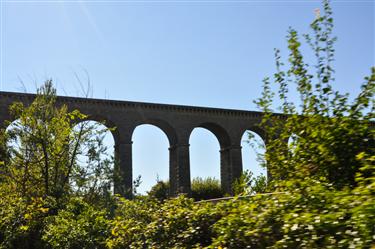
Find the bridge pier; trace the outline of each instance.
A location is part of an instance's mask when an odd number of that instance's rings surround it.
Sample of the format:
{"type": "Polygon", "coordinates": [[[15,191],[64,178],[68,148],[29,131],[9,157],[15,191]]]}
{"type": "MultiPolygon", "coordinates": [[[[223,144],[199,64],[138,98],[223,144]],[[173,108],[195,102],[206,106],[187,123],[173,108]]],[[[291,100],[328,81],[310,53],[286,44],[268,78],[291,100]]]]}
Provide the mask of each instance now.
{"type": "Polygon", "coordinates": [[[115,145],[115,169],[114,190],[115,194],[119,194],[128,198],[132,197],[133,187],[132,161],[132,141],[125,142],[121,142],[115,145]]]}
{"type": "Polygon", "coordinates": [[[229,194],[233,194],[232,186],[235,180],[241,176],[242,172],[242,157],[241,146],[229,146],[231,147],[224,148],[220,150],[221,164],[221,183],[222,189],[225,193],[229,194]]]}
{"type": "Polygon", "coordinates": [[[170,153],[170,190],[172,195],[183,194],[190,196],[191,194],[190,170],[190,168],[189,144],[178,144],[170,147],[169,149],[170,153]]]}

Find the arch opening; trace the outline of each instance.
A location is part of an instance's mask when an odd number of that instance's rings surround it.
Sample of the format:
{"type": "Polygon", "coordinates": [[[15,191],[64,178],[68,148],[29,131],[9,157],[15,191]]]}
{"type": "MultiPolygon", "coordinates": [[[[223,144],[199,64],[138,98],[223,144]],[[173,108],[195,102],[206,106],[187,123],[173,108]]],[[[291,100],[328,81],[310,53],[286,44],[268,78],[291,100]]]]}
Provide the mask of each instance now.
{"type": "Polygon", "coordinates": [[[294,133],[292,133],[288,139],[287,146],[288,144],[288,149],[290,152],[290,153],[294,154],[295,152],[296,147],[298,142],[298,138],[300,138],[294,133]]]}
{"type": "Polygon", "coordinates": [[[139,186],[133,186],[133,191],[137,194],[145,194],[159,181],[169,181],[169,150],[171,139],[172,141],[171,135],[168,137],[167,133],[161,128],[153,124],[141,124],[136,127],[132,134],[133,148],[133,182],[139,180],[138,182],[139,186]]]}
{"type": "Polygon", "coordinates": [[[218,140],[216,136],[209,129],[199,127],[192,130],[189,140],[190,148],[190,164],[191,180],[197,177],[205,178],[210,177],[220,180],[220,145],[218,140]]]}
{"type": "Polygon", "coordinates": [[[9,136],[6,142],[6,146],[9,153],[9,156],[13,157],[14,156],[14,152],[20,150],[22,146],[22,142],[18,134],[23,131],[26,132],[27,126],[26,126],[22,124],[20,119],[16,119],[11,122],[6,126],[5,131],[9,136]]]}
{"type": "Polygon", "coordinates": [[[246,130],[243,135],[241,139],[243,172],[248,171],[252,172],[254,178],[255,177],[263,176],[267,177],[267,170],[265,161],[264,156],[266,150],[265,143],[261,136],[255,132],[251,130],[246,130]]]}
{"type": "Polygon", "coordinates": [[[78,123],[72,129],[73,136],[78,137],[81,132],[82,138],[81,145],[77,154],[77,164],[79,167],[79,171],[77,174],[73,174],[71,183],[73,187],[78,194],[91,195],[106,195],[114,193],[115,169],[114,167],[115,163],[115,137],[112,130],[110,130],[104,123],[89,119],[91,120],[85,120],[78,123]]]}

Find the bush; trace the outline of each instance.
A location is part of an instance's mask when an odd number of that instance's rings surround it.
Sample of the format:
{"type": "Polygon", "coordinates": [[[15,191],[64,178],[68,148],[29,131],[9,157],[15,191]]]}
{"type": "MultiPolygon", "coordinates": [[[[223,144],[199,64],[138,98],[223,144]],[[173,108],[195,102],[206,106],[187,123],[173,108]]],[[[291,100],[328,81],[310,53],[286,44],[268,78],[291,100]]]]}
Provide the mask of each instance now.
{"type": "Polygon", "coordinates": [[[193,200],[180,195],[178,198],[166,200],[164,203],[145,199],[132,201],[124,200],[118,210],[118,215],[112,224],[112,229],[111,236],[106,243],[111,248],[196,248],[210,245],[213,237],[212,231],[213,225],[221,216],[218,209],[215,209],[213,204],[209,203],[201,204],[194,204],[193,200]]]}
{"type": "Polygon", "coordinates": [[[289,192],[284,188],[285,193],[268,196],[256,196],[248,200],[239,200],[230,204],[228,213],[214,225],[217,236],[210,248],[216,248],[220,246],[224,248],[369,248],[373,245],[375,209],[375,199],[369,192],[362,189],[335,191],[333,187],[317,181],[306,181],[296,188],[294,183],[284,183],[290,186],[289,192]]]}
{"type": "Polygon", "coordinates": [[[192,180],[191,184],[192,198],[197,201],[202,200],[217,198],[223,197],[224,193],[221,188],[220,181],[214,178],[209,177],[205,178],[197,177],[192,180]]]}
{"type": "Polygon", "coordinates": [[[158,179],[156,185],[153,186],[149,192],[147,192],[148,196],[152,198],[156,198],[157,200],[162,201],[166,199],[171,197],[170,192],[170,186],[169,181],[162,181],[158,179]]]}
{"type": "Polygon", "coordinates": [[[247,170],[243,172],[243,174],[234,182],[233,187],[233,191],[234,195],[251,195],[259,193],[263,193],[266,192],[267,182],[267,181],[266,177],[262,174],[256,177],[254,177],[252,172],[248,170],[247,170]]]}
{"type": "MultiPolygon", "coordinates": [[[[192,179],[191,186],[191,192],[192,190],[191,196],[195,201],[204,200],[223,197],[224,193],[221,188],[220,181],[214,178],[209,177],[205,178],[197,177],[192,179]]],[[[170,186],[169,181],[165,181],[157,180],[157,184],[152,187],[148,194],[149,197],[159,199],[157,200],[162,201],[171,197],[170,192],[170,186]]]]}
{"type": "Polygon", "coordinates": [[[277,70],[274,76],[273,82],[278,89],[276,93],[272,91],[271,78],[265,78],[262,96],[257,102],[258,106],[265,114],[260,126],[266,134],[267,148],[265,155],[268,170],[274,182],[279,180],[292,179],[303,181],[307,178],[312,178],[319,181],[332,184],[338,189],[349,187],[354,188],[357,184],[355,178],[363,164],[363,160],[358,160],[358,154],[367,158],[375,153],[375,130],[371,128],[375,115],[374,95],[375,91],[375,68],[372,68],[370,76],[365,78],[360,94],[353,101],[349,101],[349,94],[341,94],[333,88],[334,72],[332,65],[334,58],[334,44],[337,38],[332,36],[333,28],[332,12],[328,1],[324,1],[324,9],[321,16],[317,17],[311,25],[312,35],[308,34],[304,36],[314,52],[317,62],[313,71],[304,60],[301,50],[301,42],[297,31],[291,28],[287,34],[289,55],[286,63],[281,58],[279,49],[275,53],[277,70]],[[301,101],[296,105],[289,100],[289,92],[296,89],[301,101]],[[272,108],[274,108],[275,96],[279,97],[275,100],[282,103],[278,108],[286,115],[281,116],[272,114],[272,108]],[[295,139],[288,145],[286,141],[294,134],[295,139]]]}
{"type": "MultiPolygon", "coordinates": [[[[30,200],[26,200],[16,194],[7,192],[0,192],[0,248],[22,248],[26,249],[31,248],[45,248],[45,244],[41,239],[43,230],[45,226],[45,220],[54,208],[55,201],[50,198],[46,199],[38,198],[31,198],[30,200]]],[[[2,186],[2,190],[6,189],[2,186]]]]}
{"type": "Polygon", "coordinates": [[[359,187],[352,189],[337,190],[331,185],[313,180],[308,179],[297,184],[292,181],[286,181],[276,189],[284,192],[278,194],[258,195],[245,199],[236,199],[215,203],[194,203],[192,199],[181,196],[177,198],[167,200],[163,203],[151,199],[123,200],[119,206],[117,215],[112,224],[112,233],[106,244],[111,248],[370,248],[373,244],[375,222],[375,209],[374,186],[359,187]]]}
{"type": "Polygon", "coordinates": [[[105,241],[108,236],[109,228],[108,216],[106,211],[98,210],[81,199],[79,198],[72,198],[64,209],[60,210],[57,215],[48,218],[48,223],[45,228],[42,239],[52,248],[69,248],[73,249],[88,248],[105,248],[105,241]]]}
{"type": "Polygon", "coordinates": [[[146,228],[153,220],[157,219],[155,215],[161,204],[156,199],[143,197],[138,197],[137,199],[131,200],[120,198],[116,211],[116,217],[111,222],[111,232],[109,237],[107,240],[107,246],[110,248],[145,248],[146,239],[146,228]]]}

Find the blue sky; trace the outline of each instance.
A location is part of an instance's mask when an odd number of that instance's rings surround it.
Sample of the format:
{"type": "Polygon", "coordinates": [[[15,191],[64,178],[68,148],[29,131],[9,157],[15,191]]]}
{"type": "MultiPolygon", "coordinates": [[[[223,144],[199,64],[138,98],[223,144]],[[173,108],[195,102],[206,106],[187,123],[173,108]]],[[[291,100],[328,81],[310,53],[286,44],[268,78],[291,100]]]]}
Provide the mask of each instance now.
{"type": "MultiPolygon", "coordinates": [[[[286,48],[285,38],[287,29],[291,26],[301,33],[306,33],[311,22],[314,18],[314,9],[322,7],[320,1],[208,1],[120,1],[21,1],[1,0],[1,61],[0,88],[4,91],[22,91],[35,92],[36,86],[48,78],[53,78],[61,95],[79,96],[81,92],[75,74],[85,83],[88,73],[93,89],[92,97],[112,99],[256,110],[252,101],[260,96],[262,79],[273,74],[274,70],[273,48],[280,48],[285,54],[286,48]]],[[[336,48],[336,88],[356,95],[364,77],[369,74],[371,66],[375,66],[375,1],[333,1],[335,33],[338,37],[336,48]]],[[[144,181],[139,190],[143,191],[155,183],[156,175],[163,179],[168,178],[168,144],[166,136],[156,127],[144,125],[137,128],[133,138],[134,144],[133,166],[135,175],[141,174],[144,181]]],[[[195,129],[191,138],[191,176],[219,176],[219,146],[217,140],[210,132],[203,129],[195,129]]],[[[244,144],[244,167],[258,171],[252,150],[244,144]]],[[[311,54],[305,47],[307,61],[312,61],[311,54]]]]}

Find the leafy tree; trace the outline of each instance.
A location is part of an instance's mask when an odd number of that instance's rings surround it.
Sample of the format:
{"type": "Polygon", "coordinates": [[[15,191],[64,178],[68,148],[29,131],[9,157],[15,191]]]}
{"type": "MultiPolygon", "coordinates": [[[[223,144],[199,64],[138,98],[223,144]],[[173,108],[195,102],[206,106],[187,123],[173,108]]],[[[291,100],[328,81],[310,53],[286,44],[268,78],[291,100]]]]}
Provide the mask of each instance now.
{"type": "Polygon", "coordinates": [[[112,172],[110,168],[111,162],[102,160],[101,156],[107,150],[103,145],[103,133],[107,130],[97,129],[96,125],[81,121],[89,118],[76,110],[68,112],[67,106],[63,105],[58,107],[56,103],[56,91],[53,87],[52,81],[47,81],[38,91],[35,99],[29,106],[25,106],[21,103],[14,103],[9,110],[17,121],[12,124],[7,135],[3,132],[3,144],[9,145],[6,151],[9,155],[1,166],[3,184],[9,187],[11,191],[18,192],[23,198],[30,199],[34,197],[45,197],[49,196],[59,200],[68,195],[73,193],[89,197],[94,192],[100,192],[101,188],[109,189],[108,184],[112,172]],[[86,163],[81,163],[79,159],[86,154],[88,159],[86,163]],[[101,179],[104,175],[108,179],[101,179]],[[81,122],[77,128],[76,124],[81,122]]]}
{"type": "Polygon", "coordinates": [[[234,195],[251,195],[259,193],[264,193],[266,190],[267,185],[267,181],[266,177],[262,174],[256,177],[255,177],[251,171],[247,170],[240,176],[240,178],[235,181],[233,185],[233,191],[234,195]]]}
{"type": "Polygon", "coordinates": [[[357,185],[355,177],[363,166],[363,160],[358,160],[358,155],[367,158],[374,154],[375,130],[371,128],[374,117],[375,70],[373,67],[371,76],[366,77],[361,89],[361,93],[351,103],[348,94],[342,94],[333,89],[334,73],[333,65],[334,57],[334,45],[336,38],[332,36],[333,26],[332,11],[328,1],[324,1],[324,11],[322,15],[317,17],[311,25],[312,33],[304,36],[314,53],[317,61],[315,67],[315,74],[311,74],[309,65],[305,62],[301,50],[301,42],[297,31],[290,28],[287,35],[289,53],[288,64],[282,61],[279,49],[275,50],[277,72],[274,75],[274,82],[278,88],[277,94],[273,92],[270,77],[264,80],[262,97],[255,102],[265,114],[261,126],[267,134],[267,149],[265,155],[267,166],[273,180],[297,179],[303,180],[307,177],[333,184],[337,188],[348,186],[353,187],[357,185]],[[279,109],[285,115],[276,115],[272,114],[273,101],[276,94],[282,103],[279,109]],[[289,100],[289,93],[294,86],[300,96],[300,105],[296,105],[289,100]],[[293,133],[295,137],[288,147],[286,142],[293,133]]]}
{"type": "Polygon", "coordinates": [[[0,207],[1,211],[0,224],[0,247],[11,248],[42,248],[47,245],[41,238],[48,220],[64,208],[72,197],[82,197],[86,202],[104,207],[112,206],[114,201],[110,184],[113,178],[113,162],[102,157],[106,150],[102,142],[105,129],[97,129],[97,125],[85,122],[81,122],[89,117],[76,110],[69,112],[66,105],[57,106],[56,99],[56,91],[53,87],[52,81],[47,81],[38,91],[35,99],[29,106],[25,106],[21,103],[15,103],[11,106],[10,111],[16,121],[11,124],[9,131],[0,131],[0,153],[1,157],[0,170],[0,190],[1,196],[0,207]],[[87,156],[87,162],[80,162],[83,157],[87,156]]]}

